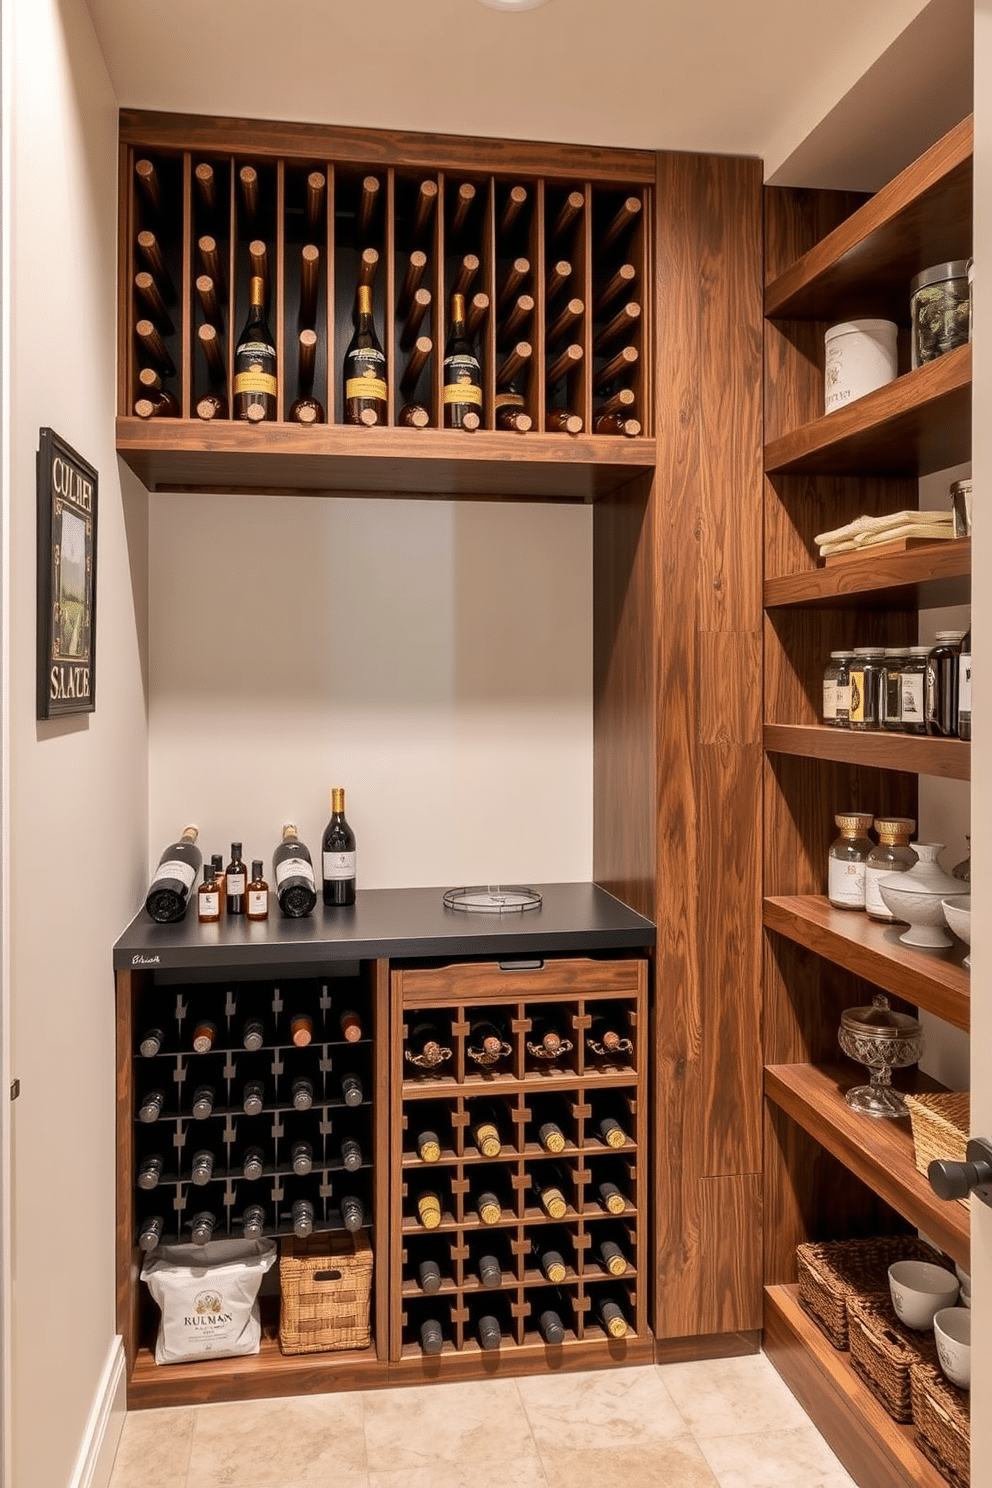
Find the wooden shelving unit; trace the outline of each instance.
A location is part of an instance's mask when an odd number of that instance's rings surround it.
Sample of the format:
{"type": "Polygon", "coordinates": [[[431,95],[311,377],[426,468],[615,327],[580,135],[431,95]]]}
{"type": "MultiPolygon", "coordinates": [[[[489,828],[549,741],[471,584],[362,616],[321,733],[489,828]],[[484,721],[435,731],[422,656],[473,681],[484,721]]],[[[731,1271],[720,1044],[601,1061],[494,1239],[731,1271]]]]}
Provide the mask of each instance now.
{"type": "Polygon", "coordinates": [[[498,1316],[503,1330],[502,1355],[521,1371],[603,1360],[634,1362],[654,1357],[646,1304],[648,1143],[646,1046],[647,964],[642,960],[598,961],[548,960],[540,968],[487,963],[393,972],[393,1179],[391,1192],[392,1274],[402,1278],[391,1299],[391,1354],[396,1368],[464,1371],[472,1360],[486,1364],[475,1333],[481,1313],[498,1316]],[[425,1018],[441,1029],[451,1056],[431,1071],[404,1060],[412,1027],[425,1018]],[[507,1054],[490,1067],[481,1067],[470,1057],[472,1024],[484,1016],[494,1018],[506,1034],[507,1054]],[[597,1016],[606,1016],[625,1042],[614,1057],[597,1056],[586,1043],[597,1016]],[[497,1155],[485,1158],[472,1140],[473,1124],[487,1114],[495,1117],[502,1147],[497,1155]],[[629,1331],[621,1338],[609,1338],[598,1317],[598,1301],[613,1296],[623,1309],[629,1331]],[[531,1185],[560,1179],[567,1208],[558,1218],[548,1217],[531,1185]],[[545,1305],[560,1309],[567,1334],[561,1345],[551,1346],[541,1336],[536,1320],[545,1305]],[[566,1278],[554,1284],[544,1274],[532,1247],[554,1243],[566,1262],[566,1278]],[[542,1018],[552,1021],[564,1043],[558,1059],[541,1058],[535,1039],[542,1018]],[[428,1317],[440,1321],[445,1336],[442,1353],[424,1357],[418,1328],[428,1317]],[[423,1189],[441,1196],[441,1218],[437,1228],[426,1229],[418,1218],[417,1199],[423,1189]],[[618,1242],[627,1261],[623,1275],[610,1276],[597,1256],[603,1238],[618,1242]],[[483,1189],[495,1191],[503,1212],[493,1224],[482,1223],[473,1203],[483,1189]],[[441,1290],[427,1296],[418,1282],[419,1262],[436,1258],[442,1273],[441,1290]],[[441,1136],[440,1158],[424,1163],[415,1140],[423,1123],[441,1136]],[[497,1288],[482,1286],[477,1268],[482,1253],[495,1254],[503,1276],[497,1288]],[[553,1154],[540,1144],[537,1129],[547,1119],[558,1121],[565,1147],[553,1154]],[[598,1136],[597,1122],[608,1114],[620,1122],[626,1140],[612,1149],[598,1136]],[[598,1192],[604,1179],[618,1184],[617,1213],[607,1211],[598,1192]]]}
{"type": "MultiPolygon", "coordinates": [[[[962,952],[928,954],[899,943],[898,930],[831,907],[825,896],[827,857],[837,811],[850,808],[917,817],[919,775],[966,781],[970,776],[970,746],[964,741],[824,727],[818,717],[825,656],[839,647],[916,642],[918,608],[968,601],[971,544],[961,541],[825,567],[817,563],[815,536],[855,518],[917,507],[919,476],[968,460],[970,449],[971,348],[961,347],[828,416],[822,416],[823,332],[832,321],[882,315],[909,324],[909,279],[929,263],[971,252],[971,124],[966,120],[875,196],[852,210],[851,200],[823,192],[802,207],[788,191],[769,190],[766,200],[765,565],[765,855],[764,859],[766,1171],[765,1348],[859,1483],[872,1488],[944,1483],[913,1443],[911,1430],[896,1426],[795,1301],[795,1244],[916,1225],[966,1267],[969,1259],[969,1216],[964,1206],[939,1202],[916,1167],[909,1122],[869,1120],[846,1105],[844,1091],[866,1081],[868,1073],[838,1060],[837,1033],[842,1009],[869,1001],[874,987],[967,1031],[971,994],[962,952]]],[[[918,1071],[895,1073],[896,1088],[934,1088],[918,1071]]]]}

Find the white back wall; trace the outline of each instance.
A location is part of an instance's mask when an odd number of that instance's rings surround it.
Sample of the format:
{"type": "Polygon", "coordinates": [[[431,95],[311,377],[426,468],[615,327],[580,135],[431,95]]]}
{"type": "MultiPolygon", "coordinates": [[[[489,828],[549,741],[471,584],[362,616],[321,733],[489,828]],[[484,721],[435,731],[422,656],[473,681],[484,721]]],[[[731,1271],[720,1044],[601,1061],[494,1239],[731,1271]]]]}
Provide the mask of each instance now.
{"type": "Polygon", "coordinates": [[[9,765],[2,810],[10,863],[6,910],[11,1076],[20,1079],[21,1096],[9,1109],[12,1240],[9,1264],[12,1294],[11,1416],[7,1445],[12,1458],[11,1488],[61,1488],[70,1483],[115,1332],[115,1028],[111,948],[144,877],[147,854],[145,705],[141,654],[146,556],[145,507],[131,483],[123,494],[114,446],[116,323],[116,101],[82,0],[4,0],[12,52],[4,119],[10,147],[10,247],[9,469],[3,497],[9,508],[9,588],[4,599],[9,658],[5,707],[9,765]],[[35,723],[35,460],[40,426],[52,426],[99,470],[96,714],[56,723],[35,723]]]}
{"type": "Polygon", "coordinates": [[[576,506],[375,499],[160,496],[150,500],[150,852],[152,862],[189,820],[200,826],[203,853],[229,852],[232,838],[243,841],[245,858],[262,857],[270,881],[271,855],[285,821],[295,821],[315,857],[329,812],[328,787],[345,785],[347,815],[358,836],[359,888],[588,879],[592,871],[592,509],[576,506]]]}

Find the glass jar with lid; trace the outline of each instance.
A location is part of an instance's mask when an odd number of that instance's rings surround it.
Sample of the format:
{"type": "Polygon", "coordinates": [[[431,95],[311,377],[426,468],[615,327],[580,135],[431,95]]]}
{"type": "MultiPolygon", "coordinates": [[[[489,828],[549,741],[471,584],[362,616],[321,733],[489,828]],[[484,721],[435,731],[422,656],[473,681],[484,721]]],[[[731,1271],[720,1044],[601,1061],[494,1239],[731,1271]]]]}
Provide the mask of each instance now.
{"type": "Polygon", "coordinates": [[[878,889],[878,880],[888,874],[908,871],[919,861],[909,842],[916,825],[914,819],[893,817],[875,818],[874,826],[879,838],[879,844],[873,847],[867,860],[865,872],[865,908],[870,919],[887,923],[895,923],[898,919],[885,904],[878,889]]]}
{"type": "Polygon", "coordinates": [[[824,671],[823,682],[823,695],[822,718],[825,725],[837,726],[838,689],[842,673],[847,679],[844,685],[848,686],[847,703],[849,709],[849,681],[847,664],[853,659],[854,653],[850,651],[837,650],[830,653],[830,658],[824,671]]]}
{"type": "Polygon", "coordinates": [[[958,679],[960,648],[965,633],[959,630],[943,630],[936,633],[936,643],[928,655],[924,681],[924,706],[928,734],[940,737],[957,737],[958,725],[958,679]]]}
{"type": "Polygon", "coordinates": [[[969,260],[957,260],[932,265],[918,273],[910,282],[911,334],[911,367],[915,369],[957,347],[966,344],[969,338],[970,298],[968,275],[969,260]]]}
{"type": "Polygon", "coordinates": [[[853,730],[877,729],[879,725],[879,689],[882,676],[884,657],[884,648],[856,647],[849,667],[850,675],[849,727],[853,730]]]}
{"type": "Polygon", "coordinates": [[[910,734],[923,735],[927,732],[925,709],[925,674],[930,647],[924,645],[914,645],[909,648],[909,653],[901,668],[901,710],[902,730],[910,734]]]}
{"type": "Polygon", "coordinates": [[[888,730],[895,731],[902,731],[901,698],[901,676],[902,666],[908,655],[908,648],[904,646],[885,649],[879,693],[880,701],[880,726],[888,730]]]}
{"type": "Polygon", "coordinates": [[[841,834],[830,846],[828,857],[828,900],[837,908],[864,910],[866,864],[874,845],[868,835],[874,819],[872,813],[851,812],[836,814],[834,820],[841,834]]]}

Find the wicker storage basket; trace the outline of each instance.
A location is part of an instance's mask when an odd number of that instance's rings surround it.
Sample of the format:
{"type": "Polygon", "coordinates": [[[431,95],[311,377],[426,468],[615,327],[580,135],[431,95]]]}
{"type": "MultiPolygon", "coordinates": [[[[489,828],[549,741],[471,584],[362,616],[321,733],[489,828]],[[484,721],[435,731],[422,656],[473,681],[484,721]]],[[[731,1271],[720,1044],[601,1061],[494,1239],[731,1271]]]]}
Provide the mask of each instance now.
{"type": "MultiPolygon", "coordinates": [[[[964,1162],[966,1158],[966,1147],[970,1125],[970,1097],[968,1092],[948,1092],[905,1096],[906,1103],[910,1113],[916,1166],[921,1173],[926,1174],[931,1161],[941,1159],[964,1162]]],[[[970,1204],[970,1198],[956,1200],[967,1208],[970,1204]]]]}
{"type": "Polygon", "coordinates": [[[370,1345],[370,1300],[373,1259],[371,1244],[365,1230],[350,1233],[317,1233],[303,1240],[287,1237],[280,1242],[280,1348],[285,1355],[349,1349],[364,1349],[370,1345]]]}
{"type": "Polygon", "coordinates": [[[899,1259],[917,1259],[940,1264],[941,1256],[914,1235],[896,1235],[837,1241],[804,1243],[797,1247],[798,1277],[798,1297],[800,1304],[814,1319],[837,1349],[848,1349],[847,1301],[849,1297],[889,1296],[888,1265],[899,1259]]]}
{"type": "Polygon", "coordinates": [[[969,1392],[959,1389],[948,1381],[937,1366],[918,1364],[911,1368],[912,1409],[918,1447],[954,1488],[970,1488],[970,1429],[969,1392]]]}
{"type": "Polygon", "coordinates": [[[896,1422],[908,1423],[912,1420],[912,1407],[910,1371],[913,1364],[926,1363],[937,1366],[937,1353],[932,1334],[910,1330],[899,1320],[888,1297],[849,1298],[847,1306],[849,1341],[852,1367],[896,1422]]]}

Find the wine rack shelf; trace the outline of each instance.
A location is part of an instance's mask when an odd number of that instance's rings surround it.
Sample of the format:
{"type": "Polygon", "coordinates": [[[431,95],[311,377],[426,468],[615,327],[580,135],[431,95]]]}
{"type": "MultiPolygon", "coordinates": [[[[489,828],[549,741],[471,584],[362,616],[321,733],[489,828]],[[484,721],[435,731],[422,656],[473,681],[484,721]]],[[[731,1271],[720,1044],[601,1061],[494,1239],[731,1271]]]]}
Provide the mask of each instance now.
{"type": "Polygon", "coordinates": [[[456,1370],[484,1366],[495,1351],[480,1345],[480,1321],[488,1315],[499,1321],[501,1355],[552,1362],[576,1352],[632,1361],[651,1351],[644,1278],[650,1268],[647,1255],[646,962],[639,960],[594,961],[571,959],[534,964],[482,963],[393,971],[393,1133],[397,1153],[391,1192],[392,1272],[402,1278],[391,1313],[391,1359],[418,1369],[456,1370]],[[438,1030],[445,1059],[427,1069],[409,1057],[425,1024],[438,1030]],[[481,1024],[488,1024],[502,1051],[491,1064],[479,1064],[481,1024]],[[607,1299],[619,1306],[624,1334],[613,1338],[604,1328],[602,1305],[607,1299]],[[564,1326],[559,1342],[547,1341],[539,1320],[552,1307],[564,1326]],[[619,1037],[621,1046],[609,1055],[596,1042],[602,1018],[619,1037]],[[424,1351],[424,1326],[440,1325],[442,1343],[437,1354],[424,1351]],[[423,1262],[437,1263],[437,1289],[425,1291],[420,1275],[423,1262]],[[484,1124],[496,1126],[498,1152],[483,1154],[484,1124]],[[563,1274],[547,1272],[547,1250],[556,1250],[563,1274]],[[554,1058],[546,1056],[545,1030],[561,1040],[554,1058]],[[615,1245],[615,1274],[607,1268],[603,1242],[615,1245]],[[615,1123],[613,1147],[602,1134],[604,1117],[615,1123]],[[494,1256],[497,1269],[482,1279],[483,1257],[494,1256]],[[423,1144],[427,1131],[435,1134],[437,1155],[423,1144]],[[433,1202],[440,1211],[427,1226],[422,1219],[433,1202]]]}
{"type": "Polygon", "coordinates": [[[149,489],[400,492],[593,500],[654,465],[651,254],[655,157],[650,153],[494,144],[488,162],[480,144],[467,160],[464,140],[126,112],[121,115],[121,164],[118,448],[149,489]],[[274,405],[257,426],[237,416],[233,363],[253,277],[261,277],[278,369],[274,405]],[[386,405],[371,428],[349,423],[342,369],[360,283],[371,287],[374,322],[386,356],[386,405]],[[476,431],[445,427],[445,356],[454,293],[465,295],[467,327],[480,363],[483,394],[476,431]],[[520,427],[504,426],[512,408],[520,427]]]}

